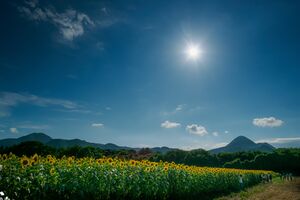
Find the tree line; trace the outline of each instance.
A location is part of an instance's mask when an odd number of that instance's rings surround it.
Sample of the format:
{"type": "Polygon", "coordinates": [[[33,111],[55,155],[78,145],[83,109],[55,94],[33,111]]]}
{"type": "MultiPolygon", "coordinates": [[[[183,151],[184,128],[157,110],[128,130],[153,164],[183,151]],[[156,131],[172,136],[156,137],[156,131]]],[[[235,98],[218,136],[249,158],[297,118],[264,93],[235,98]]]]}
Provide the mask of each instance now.
{"type": "Polygon", "coordinates": [[[188,151],[180,150],[174,150],[164,153],[152,152],[151,149],[145,148],[138,150],[104,150],[99,148],[75,146],[66,148],[56,148],[45,145],[42,143],[34,141],[28,141],[30,142],[25,142],[9,147],[0,147],[0,154],[7,154],[11,152],[19,156],[25,155],[30,156],[36,153],[40,155],[45,156],[50,154],[59,157],[65,156],[86,157],[100,158],[104,156],[107,157],[117,157],[123,159],[134,159],[136,160],[147,159],[151,161],[162,161],[173,162],[180,164],[215,167],[217,167],[247,169],[254,169],[271,170],[283,173],[292,173],[296,175],[300,175],[300,148],[285,148],[277,149],[270,153],[262,152],[248,152],[226,153],[212,154],[208,151],[201,149],[188,151]]]}
{"type": "Polygon", "coordinates": [[[161,160],[164,161],[179,163],[183,164],[201,166],[220,167],[229,168],[248,169],[252,169],[271,170],[282,173],[292,173],[296,175],[300,175],[300,148],[281,148],[269,153],[263,152],[252,152],[250,151],[246,152],[226,153],[212,154],[209,152],[201,149],[199,150],[185,151],[179,150],[167,152],[166,154],[157,154],[151,157],[150,160],[157,161],[161,160]]]}

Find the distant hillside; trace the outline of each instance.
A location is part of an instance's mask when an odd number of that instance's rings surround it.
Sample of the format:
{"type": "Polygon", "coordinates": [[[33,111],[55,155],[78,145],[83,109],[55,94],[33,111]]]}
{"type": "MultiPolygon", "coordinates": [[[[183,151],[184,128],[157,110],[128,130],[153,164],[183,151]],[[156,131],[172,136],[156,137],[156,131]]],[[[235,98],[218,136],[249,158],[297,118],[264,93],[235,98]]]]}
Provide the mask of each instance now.
{"type": "MultiPolygon", "coordinates": [[[[37,141],[49,146],[57,148],[76,146],[87,147],[85,146],[90,146],[106,150],[139,150],[139,148],[134,148],[123,146],[119,146],[115,144],[109,143],[105,144],[93,143],[88,142],[84,140],[76,139],[66,140],[68,139],[54,139],[47,135],[43,133],[31,133],[31,134],[17,138],[12,138],[0,140],[0,146],[7,147],[19,144],[22,142],[31,141],[37,141]]],[[[154,152],[156,152],[165,153],[174,149],[166,147],[155,147],[153,148],[149,148],[154,152]]]]}
{"type": "Polygon", "coordinates": [[[210,150],[210,152],[214,154],[226,152],[227,153],[237,152],[248,151],[254,151],[271,152],[276,148],[267,143],[256,143],[244,136],[239,136],[233,140],[227,145],[226,146],[210,150]]]}

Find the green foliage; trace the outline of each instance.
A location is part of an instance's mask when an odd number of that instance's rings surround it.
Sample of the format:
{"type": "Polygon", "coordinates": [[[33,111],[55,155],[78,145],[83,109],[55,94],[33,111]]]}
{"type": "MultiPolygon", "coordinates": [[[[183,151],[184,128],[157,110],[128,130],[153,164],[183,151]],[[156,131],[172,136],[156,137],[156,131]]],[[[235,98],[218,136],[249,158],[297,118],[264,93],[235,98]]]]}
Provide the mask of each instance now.
{"type": "Polygon", "coordinates": [[[3,192],[12,199],[99,199],[99,200],[112,199],[211,199],[216,196],[242,189],[238,179],[241,174],[243,178],[244,188],[261,182],[260,175],[274,172],[268,171],[246,170],[200,167],[189,166],[172,163],[128,160],[105,158],[96,159],[85,157],[86,158],[64,157],[58,159],[50,155],[43,157],[37,155],[18,157],[12,154],[8,155],[0,155],[0,174],[1,176],[0,187],[3,192]]]}
{"type": "Polygon", "coordinates": [[[151,160],[156,161],[160,160],[165,161],[185,164],[189,165],[206,166],[218,167],[233,168],[250,169],[254,169],[271,170],[283,173],[286,172],[291,172],[294,174],[300,174],[300,148],[290,148],[288,149],[278,149],[274,151],[269,153],[263,152],[245,152],[229,153],[211,154],[204,150],[182,151],[183,150],[171,151],[163,155],[161,154],[157,154],[151,157],[151,160]]]}
{"type": "Polygon", "coordinates": [[[283,173],[287,172],[291,172],[295,174],[299,174],[300,172],[300,149],[295,149],[292,148],[288,149],[278,149],[271,153],[263,154],[257,154],[254,159],[250,160],[244,160],[244,161],[238,158],[230,162],[225,162],[224,167],[232,168],[251,169],[266,169],[275,171],[283,173]]]}

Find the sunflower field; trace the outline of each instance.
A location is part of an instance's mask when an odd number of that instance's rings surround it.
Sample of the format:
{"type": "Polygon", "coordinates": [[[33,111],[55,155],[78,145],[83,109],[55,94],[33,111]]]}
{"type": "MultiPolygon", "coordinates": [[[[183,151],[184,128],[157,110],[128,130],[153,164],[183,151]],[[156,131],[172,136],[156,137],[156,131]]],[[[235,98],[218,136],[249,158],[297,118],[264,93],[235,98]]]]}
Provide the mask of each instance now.
{"type": "Polygon", "coordinates": [[[50,155],[42,157],[35,154],[31,157],[18,157],[12,154],[8,155],[4,154],[0,156],[0,191],[11,199],[116,199],[210,199],[215,196],[238,190],[259,183],[261,174],[274,173],[270,171],[246,170],[189,166],[174,163],[127,160],[123,160],[110,158],[98,158],[100,159],[87,158],[63,157],[59,159],[50,155]],[[242,176],[243,184],[239,183],[242,176]]]}

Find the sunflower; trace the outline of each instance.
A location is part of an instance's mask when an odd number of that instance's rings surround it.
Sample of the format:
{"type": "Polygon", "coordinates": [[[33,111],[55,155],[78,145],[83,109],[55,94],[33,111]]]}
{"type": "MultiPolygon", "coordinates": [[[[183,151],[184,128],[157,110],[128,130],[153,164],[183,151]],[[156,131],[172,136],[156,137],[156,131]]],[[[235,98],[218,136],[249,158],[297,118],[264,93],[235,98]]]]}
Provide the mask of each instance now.
{"type": "Polygon", "coordinates": [[[7,154],[3,154],[2,157],[3,160],[6,160],[8,158],[7,154]]]}
{"type": "Polygon", "coordinates": [[[130,160],[130,164],[134,166],[138,163],[134,160],[130,160]]]}
{"type": "Polygon", "coordinates": [[[39,158],[37,154],[34,154],[32,157],[31,161],[33,162],[31,163],[36,163],[37,162],[39,158]]]}
{"type": "Polygon", "coordinates": [[[50,170],[50,175],[54,175],[55,171],[56,173],[55,168],[52,167],[50,170]]]}
{"type": "Polygon", "coordinates": [[[46,157],[48,162],[51,162],[53,159],[54,158],[50,155],[46,155],[48,156],[46,157]]]}
{"type": "Polygon", "coordinates": [[[24,156],[25,157],[22,157],[20,161],[23,168],[31,165],[31,161],[28,157],[24,156]]]}
{"type": "Polygon", "coordinates": [[[164,169],[164,171],[168,171],[169,167],[168,169],[168,166],[165,166],[164,169]]]}
{"type": "Polygon", "coordinates": [[[103,164],[104,163],[104,159],[102,159],[100,158],[95,161],[99,164],[103,164]]]}
{"type": "Polygon", "coordinates": [[[47,157],[46,157],[48,162],[51,164],[54,164],[55,162],[55,157],[50,156],[52,155],[47,155],[47,157]]]}
{"type": "Polygon", "coordinates": [[[145,167],[145,172],[150,172],[152,170],[150,169],[152,168],[148,167],[146,169],[145,167]]]}
{"type": "Polygon", "coordinates": [[[125,165],[124,162],[120,162],[119,165],[122,169],[125,165]]]}
{"type": "Polygon", "coordinates": [[[73,163],[74,160],[73,157],[68,157],[68,162],[69,164],[73,163]]]}

